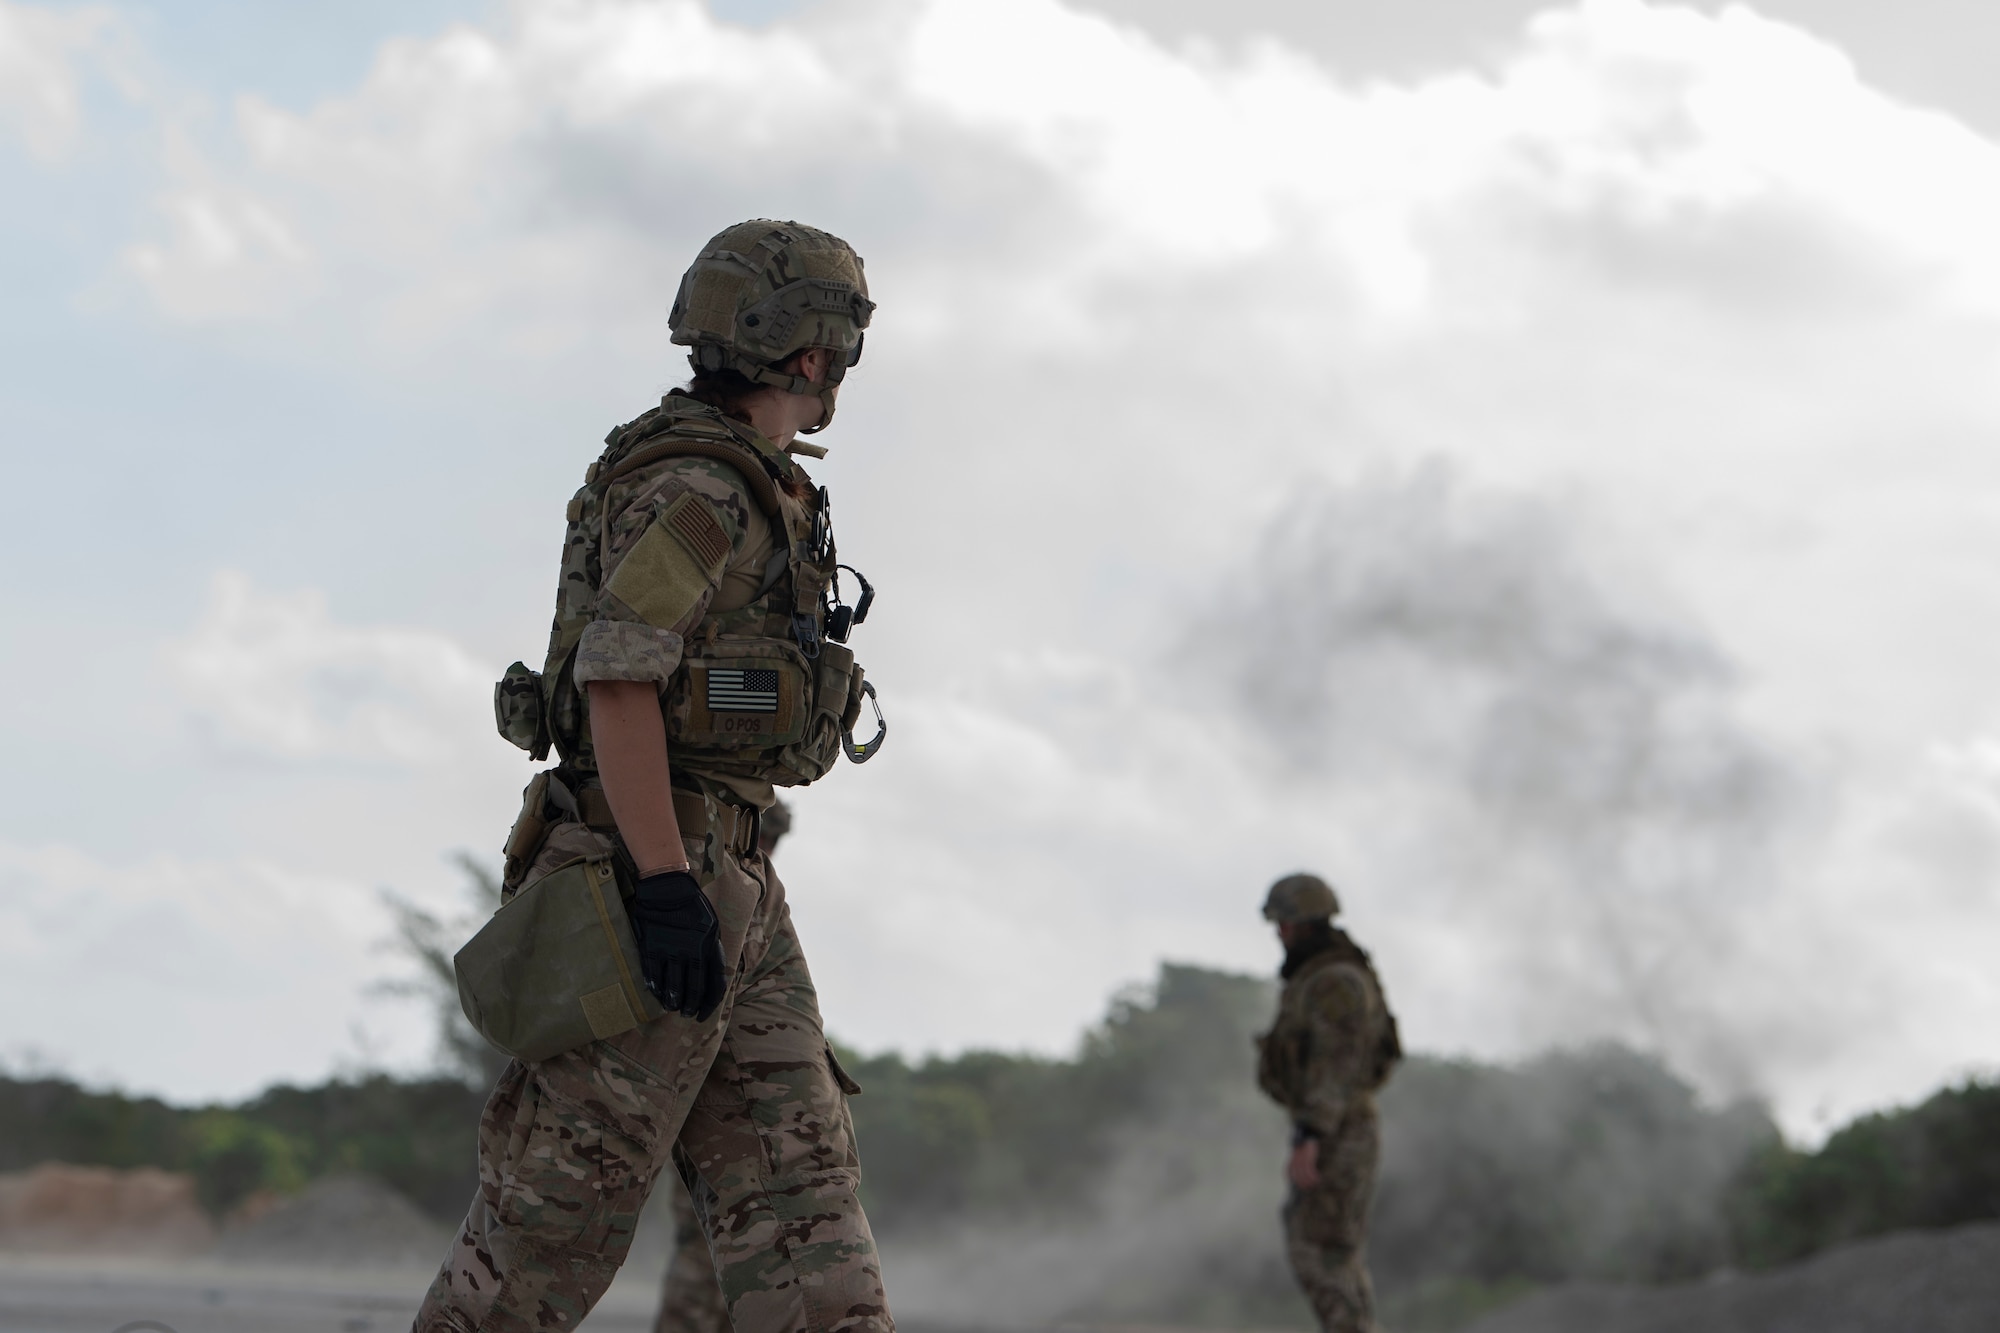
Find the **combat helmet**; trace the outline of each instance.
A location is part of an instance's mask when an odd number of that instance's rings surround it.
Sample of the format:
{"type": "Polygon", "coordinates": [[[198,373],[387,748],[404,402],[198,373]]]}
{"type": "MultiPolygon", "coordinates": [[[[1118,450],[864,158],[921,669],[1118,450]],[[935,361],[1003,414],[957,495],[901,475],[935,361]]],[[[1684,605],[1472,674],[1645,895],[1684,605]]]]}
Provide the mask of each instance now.
{"type": "Polygon", "coordinates": [[[669,316],[673,343],[691,347],[689,362],[697,374],[733,370],[756,383],[820,397],[825,407],[820,422],[802,433],[817,433],[832,420],[837,389],[848,369],[858,363],[875,304],[868,297],[863,261],[848,243],[824,231],[797,223],[755,219],[730,227],[712,238],[683,277],[669,316]],[[835,352],[824,384],[780,371],[777,366],[801,350],[822,346],[835,352]]]}
{"type": "Polygon", "coordinates": [[[766,851],[773,849],[779,840],[790,832],[793,820],[792,806],[780,797],[771,807],[762,811],[758,822],[759,840],[766,851]]]}
{"type": "Polygon", "coordinates": [[[1340,913],[1340,904],[1334,889],[1320,877],[1306,873],[1296,873],[1277,880],[1270,888],[1262,910],[1263,917],[1274,922],[1296,922],[1332,918],[1340,913]]]}

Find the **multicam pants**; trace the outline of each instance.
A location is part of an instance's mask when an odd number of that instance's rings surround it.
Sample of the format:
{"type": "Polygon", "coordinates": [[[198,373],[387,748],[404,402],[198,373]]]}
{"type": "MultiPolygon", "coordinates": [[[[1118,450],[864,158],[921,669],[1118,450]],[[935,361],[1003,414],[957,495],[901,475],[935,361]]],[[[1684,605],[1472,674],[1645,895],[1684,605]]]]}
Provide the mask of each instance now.
{"type": "MultiPolygon", "coordinates": [[[[479,1135],[480,1186],[461,1229],[415,1320],[414,1333],[543,1333],[577,1326],[607,1288],[629,1249],[636,1220],[657,1178],[680,1155],[710,1206],[702,1210],[730,1322],[741,1333],[892,1333],[875,1245],[856,1195],[859,1171],[842,1075],[825,1040],[813,985],[791,923],[782,884],[763,855],[734,853],[713,832],[687,845],[721,925],[724,957],[733,961],[726,1000],[705,1024],[671,1014],[626,1033],[532,1065],[510,1064],[486,1104],[479,1135]]],[[[530,876],[578,853],[581,843],[601,836],[572,823],[552,830],[530,876]]]]}
{"type": "MultiPolygon", "coordinates": [[[[675,1248],[667,1272],[653,1333],[731,1333],[728,1311],[721,1292],[704,1225],[698,1216],[690,1188],[679,1179],[671,1178],[666,1182],[672,1193],[671,1203],[675,1248]]],[[[698,1177],[693,1188],[706,1192],[698,1177]]],[[[684,1158],[676,1164],[691,1168],[684,1158]]]]}
{"type": "Polygon", "coordinates": [[[1366,1223],[1373,1192],[1380,1145],[1378,1116],[1372,1098],[1363,1096],[1349,1112],[1337,1136],[1321,1142],[1319,1155],[1320,1187],[1310,1191],[1295,1191],[1283,1210],[1288,1258],[1302,1289],[1326,1333],[1375,1333],[1372,1286],[1365,1264],[1366,1223]]]}

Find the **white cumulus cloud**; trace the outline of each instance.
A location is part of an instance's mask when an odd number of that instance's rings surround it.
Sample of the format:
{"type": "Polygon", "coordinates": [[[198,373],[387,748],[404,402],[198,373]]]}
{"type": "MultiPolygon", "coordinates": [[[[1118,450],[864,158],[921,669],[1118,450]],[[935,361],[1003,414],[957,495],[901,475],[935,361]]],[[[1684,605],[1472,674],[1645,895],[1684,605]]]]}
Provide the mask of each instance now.
{"type": "Polygon", "coordinates": [[[166,647],[166,660],[195,718],[220,742],[288,760],[343,759],[425,765],[454,759],[492,739],[491,684],[497,672],[474,661],[453,639],[434,631],[406,627],[344,625],[332,619],[324,595],[310,589],[285,595],[260,592],[240,571],[216,574],[205,611],[191,633],[166,647]]]}
{"type": "Polygon", "coordinates": [[[0,1050],[51,1052],[65,1073],[184,1098],[245,1096],[278,1078],[315,1080],[337,1061],[412,1064],[426,1055],[424,1025],[363,1003],[361,985],[395,970],[381,948],[391,926],[368,884],[258,860],[197,861],[168,854],[105,860],[70,845],[0,843],[0,1050]]]}
{"type": "Polygon", "coordinates": [[[0,3],[0,126],[16,134],[33,157],[50,162],[66,156],[78,141],[84,126],[82,82],[90,64],[109,53],[119,33],[112,11],[95,5],[63,10],[13,3],[0,3]]]}
{"type": "MultiPolygon", "coordinates": [[[[1716,17],[1636,0],[1593,0],[1539,17],[1516,56],[1493,71],[1351,89],[1305,58],[1265,42],[1239,55],[1176,49],[1051,0],[847,0],[800,23],[751,32],[714,20],[697,0],[516,5],[499,25],[387,45],[362,88],[301,115],[245,98],[236,119],[251,165],[234,182],[181,186],[163,199],[172,235],[134,248],[139,269],[170,310],[257,309],[246,289],[277,290],[261,256],[324,269],[323,299],[365,303],[383,330],[425,337],[516,301],[557,308],[570,323],[607,304],[655,306],[652,287],[725,198],[771,196],[888,224],[952,267],[1014,240],[1013,276],[1052,275],[1030,291],[1041,302],[1069,285],[1215,268],[1282,254],[1308,303],[1345,290],[1399,313],[1426,296],[1436,225],[1474,209],[1595,217],[1637,232],[1702,232],[1784,213],[1800,228],[1852,229],[1989,312],[1998,300],[1989,238],[2000,215],[2000,154],[1948,117],[1904,107],[1864,86],[1839,50],[1740,7],[1716,17]],[[955,239],[935,224],[970,221],[955,239]]],[[[877,251],[892,273],[915,259],[905,246],[877,251]]]]}

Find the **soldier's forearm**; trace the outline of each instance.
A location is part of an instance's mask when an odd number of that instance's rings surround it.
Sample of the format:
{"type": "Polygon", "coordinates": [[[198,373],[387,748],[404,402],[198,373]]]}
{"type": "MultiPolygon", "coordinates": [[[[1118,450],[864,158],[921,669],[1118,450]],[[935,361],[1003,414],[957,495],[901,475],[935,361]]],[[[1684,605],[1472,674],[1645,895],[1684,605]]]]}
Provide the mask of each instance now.
{"type": "Polygon", "coordinates": [[[655,685],[650,682],[599,680],[588,683],[591,737],[604,790],[621,835],[641,877],[663,871],[687,868],[687,861],[673,807],[664,722],[655,685]]]}

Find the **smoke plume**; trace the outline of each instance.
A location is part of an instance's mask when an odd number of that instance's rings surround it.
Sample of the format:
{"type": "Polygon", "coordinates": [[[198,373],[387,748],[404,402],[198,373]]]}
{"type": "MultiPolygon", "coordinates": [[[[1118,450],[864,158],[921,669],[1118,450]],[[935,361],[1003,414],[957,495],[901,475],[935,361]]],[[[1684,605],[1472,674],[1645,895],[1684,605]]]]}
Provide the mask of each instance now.
{"type": "Polygon", "coordinates": [[[1779,875],[1779,851],[1796,826],[1802,786],[1783,755],[1742,720],[1729,658],[1632,575],[1612,573],[1569,508],[1549,501],[1477,492],[1438,465],[1308,490],[1277,518],[1198,626],[1192,653],[1201,686],[1221,698],[1265,761],[1311,792],[1328,821],[1346,825],[1370,876],[1389,876],[1388,893],[1429,897],[1479,936],[1474,948],[1500,964],[1529,1029],[1545,1038],[1617,1037],[1658,1052],[1717,1092],[1752,1090],[1753,1067],[1734,1036],[1727,994],[1743,966],[1739,930],[1779,875]]]}

